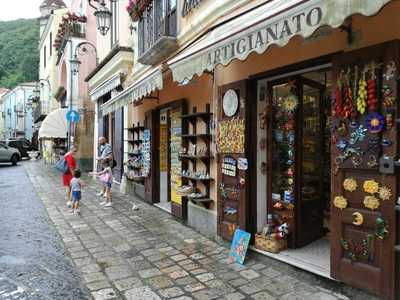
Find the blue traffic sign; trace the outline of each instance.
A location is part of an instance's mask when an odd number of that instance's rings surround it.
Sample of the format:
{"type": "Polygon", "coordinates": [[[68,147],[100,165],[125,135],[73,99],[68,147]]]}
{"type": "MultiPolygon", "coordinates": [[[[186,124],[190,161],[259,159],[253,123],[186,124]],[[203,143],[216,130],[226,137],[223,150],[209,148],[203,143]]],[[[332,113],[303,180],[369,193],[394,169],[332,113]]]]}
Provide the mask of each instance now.
{"type": "Polygon", "coordinates": [[[66,114],[66,118],[68,122],[72,122],[75,123],[79,122],[80,118],[80,116],[78,112],[74,110],[69,110],[66,114]]]}

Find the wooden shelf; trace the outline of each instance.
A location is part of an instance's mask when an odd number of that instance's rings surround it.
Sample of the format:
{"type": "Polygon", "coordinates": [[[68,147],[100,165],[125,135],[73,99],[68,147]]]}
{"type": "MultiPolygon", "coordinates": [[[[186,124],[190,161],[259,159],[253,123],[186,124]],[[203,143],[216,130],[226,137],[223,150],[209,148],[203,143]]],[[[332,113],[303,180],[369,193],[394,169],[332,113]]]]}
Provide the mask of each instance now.
{"type": "Polygon", "coordinates": [[[204,133],[202,134],[182,134],[181,137],[183,139],[190,139],[193,143],[196,142],[196,139],[199,138],[203,140],[204,142],[208,142],[210,141],[212,136],[211,134],[204,133]]]}
{"type": "Polygon", "coordinates": [[[141,144],[142,142],[142,140],[124,140],[132,144],[141,144]]]}
{"type": "Polygon", "coordinates": [[[124,129],[130,131],[134,132],[144,131],[142,130],[144,130],[144,126],[137,126],[133,127],[126,128],[124,129]]]}
{"type": "Polygon", "coordinates": [[[211,159],[213,159],[213,157],[208,155],[191,155],[181,154],[183,155],[179,155],[180,160],[181,159],[198,160],[198,159],[203,160],[207,160],[207,161],[211,159]]]}
{"type": "Polygon", "coordinates": [[[197,112],[193,113],[180,116],[182,117],[180,118],[185,119],[191,122],[195,121],[199,118],[205,120],[203,121],[207,121],[213,114],[210,112],[197,112]]]}

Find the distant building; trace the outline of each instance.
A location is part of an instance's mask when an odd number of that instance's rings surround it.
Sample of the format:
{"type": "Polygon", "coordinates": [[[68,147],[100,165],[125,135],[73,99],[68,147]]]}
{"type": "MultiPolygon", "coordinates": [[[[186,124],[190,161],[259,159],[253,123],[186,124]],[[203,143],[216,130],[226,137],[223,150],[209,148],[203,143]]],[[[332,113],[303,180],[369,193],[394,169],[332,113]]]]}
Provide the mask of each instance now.
{"type": "Polygon", "coordinates": [[[10,90],[5,88],[0,88],[0,139],[3,139],[4,137],[5,131],[4,133],[5,126],[4,128],[5,112],[3,105],[3,95],[4,95],[10,90]]]}
{"type": "Polygon", "coordinates": [[[8,92],[1,97],[2,109],[4,113],[3,126],[3,130],[1,135],[3,139],[16,138],[23,137],[31,141],[33,132],[32,127],[33,125],[32,108],[28,103],[29,103],[37,84],[36,82],[30,82],[28,83],[23,83],[8,92]]]}

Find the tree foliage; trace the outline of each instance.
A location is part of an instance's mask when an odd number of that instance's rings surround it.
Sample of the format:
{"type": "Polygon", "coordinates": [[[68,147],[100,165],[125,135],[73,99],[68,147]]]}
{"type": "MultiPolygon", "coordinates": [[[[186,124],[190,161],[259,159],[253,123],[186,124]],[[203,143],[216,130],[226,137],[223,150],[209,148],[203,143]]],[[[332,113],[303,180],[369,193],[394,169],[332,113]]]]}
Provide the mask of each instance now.
{"type": "Polygon", "coordinates": [[[36,81],[38,77],[39,57],[38,49],[39,35],[39,25],[37,19],[18,19],[20,20],[8,21],[0,21],[0,87],[13,88],[17,85],[23,82],[27,82],[36,81]]]}

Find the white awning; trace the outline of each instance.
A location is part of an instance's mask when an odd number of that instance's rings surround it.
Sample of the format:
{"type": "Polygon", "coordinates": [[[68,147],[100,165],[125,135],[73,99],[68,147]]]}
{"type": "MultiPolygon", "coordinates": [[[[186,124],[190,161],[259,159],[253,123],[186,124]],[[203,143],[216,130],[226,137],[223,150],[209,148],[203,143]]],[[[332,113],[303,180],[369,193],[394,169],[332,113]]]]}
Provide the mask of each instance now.
{"type": "Polygon", "coordinates": [[[97,99],[116,88],[117,87],[121,84],[121,73],[117,73],[94,89],[89,92],[90,97],[92,101],[93,101],[97,99]]]}
{"type": "Polygon", "coordinates": [[[142,76],[138,76],[137,80],[133,80],[133,84],[131,85],[122,92],[102,105],[101,109],[104,115],[112,112],[128,104],[139,100],[149,95],[156,90],[161,90],[163,87],[163,80],[161,66],[147,70],[142,76]]]}
{"type": "Polygon", "coordinates": [[[381,8],[392,0],[273,0],[215,28],[170,60],[168,64],[172,72],[174,81],[183,83],[191,79],[195,74],[199,76],[205,71],[211,71],[219,64],[226,66],[234,59],[245,60],[251,52],[263,53],[272,45],[285,46],[293,36],[309,37],[320,27],[326,25],[336,28],[343,24],[344,20],[351,15],[358,14],[369,16],[376,14],[381,8]]]}
{"type": "Polygon", "coordinates": [[[61,109],[56,109],[46,116],[41,125],[38,135],[39,139],[65,138],[67,138],[68,127],[66,118],[67,108],[61,109]]]}

